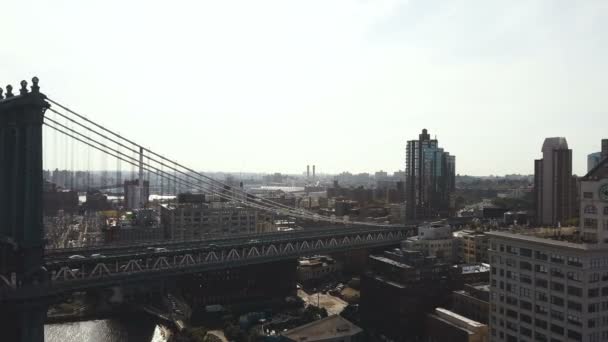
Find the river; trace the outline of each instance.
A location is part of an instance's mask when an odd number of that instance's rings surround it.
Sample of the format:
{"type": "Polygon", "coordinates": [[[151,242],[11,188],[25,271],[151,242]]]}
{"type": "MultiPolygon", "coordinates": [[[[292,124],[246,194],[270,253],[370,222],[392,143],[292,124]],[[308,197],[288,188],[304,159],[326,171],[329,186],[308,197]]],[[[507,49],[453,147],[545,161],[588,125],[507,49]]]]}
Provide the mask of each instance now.
{"type": "Polygon", "coordinates": [[[119,319],[98,320],[61,324],[49,324],[45,325],[45,342],[153,342],[166,342],[167,340],[165,329],[156,324],[154,320],[148,317],[136,316],[131,320],[127,317],[119,319]]]}

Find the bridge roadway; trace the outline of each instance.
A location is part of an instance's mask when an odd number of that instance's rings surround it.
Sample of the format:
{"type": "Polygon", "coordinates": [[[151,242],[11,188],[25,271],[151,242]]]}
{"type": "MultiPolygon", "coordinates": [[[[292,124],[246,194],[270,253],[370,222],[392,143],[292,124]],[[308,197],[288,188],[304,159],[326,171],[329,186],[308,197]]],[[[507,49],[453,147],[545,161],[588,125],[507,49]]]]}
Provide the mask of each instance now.
{"type": "Polygon", "coordinates": [[[5,297],[14,299],[51,296],[104,287],[141,284],[153,280],[200,272],[269,262],[322,253],[331,253],[351,250],[383,247],[396,244],[407,237],[417,234],[415,226],[384,226],[380,227],[358,227],[319,229],[289,232],[242,235],[237,237],[185,242],[169,242],[97,248],[72,248],[64,250],[48,250],[45,257],[45,266],[48,272],[48,282],[27,288],[13,287],[0,284],[0,300],[5,297]],[[104,257],[91,257],[97,253],[104,257]],[[69,257],[76,254],[84,258],[69,257]],[[154,248],[165,248],[158,251],[154,248]]]}

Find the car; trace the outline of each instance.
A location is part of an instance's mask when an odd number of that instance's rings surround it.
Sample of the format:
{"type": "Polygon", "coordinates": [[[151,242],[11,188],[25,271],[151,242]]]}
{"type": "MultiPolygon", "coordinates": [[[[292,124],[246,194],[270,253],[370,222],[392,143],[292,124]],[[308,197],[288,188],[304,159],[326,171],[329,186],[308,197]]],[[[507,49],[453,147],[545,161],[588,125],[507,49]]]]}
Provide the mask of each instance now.
{"type": "Polygon", "coordinates": [[[159,247],[158,247],[154,249],[154,252],[167,252],[168,250],[167,248],[159,247]]]}
{"type": "Polygon", "coordinates": [[[87,257],[80,255],[72,255],[68,258],[72,260],[79,259],[84,259],[87,257]]]}
{"type": "Polygon", "coordinates": [[[94,253],[96,254],[91,254],[91,258],[105,258],[105,255],[100,254],[98,253],[94,253]]]}

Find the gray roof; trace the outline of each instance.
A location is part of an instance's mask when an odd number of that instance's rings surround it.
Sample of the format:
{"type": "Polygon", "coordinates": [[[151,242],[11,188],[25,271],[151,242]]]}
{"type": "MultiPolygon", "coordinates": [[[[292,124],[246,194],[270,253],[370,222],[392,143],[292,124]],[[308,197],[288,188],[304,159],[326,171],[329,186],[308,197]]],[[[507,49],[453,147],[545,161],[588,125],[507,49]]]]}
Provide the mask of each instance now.
{"type": "Polygon", "coordinates": [[[548,137],[550,138],[546,138],[543,144],[542,148],[542,152],[547,151],[555,150],[568,149],[568,145],[567,141],[565,137],[548,137]]]}
{"type": "Polygon", "coordinates": [[[333,315],[307,324],[290,330],[282,334],[285,337],[292,341],[321,341],[329,339],[351,336],[361,333],[363,330],[349,321],[338,315],[333,315]]]}

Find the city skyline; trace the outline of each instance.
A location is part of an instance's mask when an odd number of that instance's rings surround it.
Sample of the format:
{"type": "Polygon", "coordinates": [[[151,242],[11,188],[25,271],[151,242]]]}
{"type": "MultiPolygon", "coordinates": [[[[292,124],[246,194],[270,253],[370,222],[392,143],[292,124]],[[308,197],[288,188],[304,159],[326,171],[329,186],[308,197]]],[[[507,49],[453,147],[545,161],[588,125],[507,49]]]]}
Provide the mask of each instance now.
{"type": "Polygon", "coordinates": [[[608,120],[603,84],[608,72],[605,66],[607,23],[601,20],[608,12],[606,4],[598,0],[582,3],[518,2],[503,6],[486,2],[472,7],[453,2],[383,1],[320,3],[304,6],[290,2],[167,6],[153,2],[121,4],[121,12],[114,11],[117,2],[94,5],[65,2],[60,6],[39,2],[34,7],[13,1],[4,6],[0,19],[16,32],[3,38],[1,76],[15,85],[27,74],[40,77],[44,92],[70,104],[72,108],[133,138],[137,142],[203,171],[300,173],[305,164],[317,164],[318,173],[361,172],[404,169],[404,144],[425,127],[459,158],[457,174],[483,175],[511,173],[532,174],[539,147],[545,137],[566,137],[573,152],[573,174],[585,175],[587,155],[600,150],[599,143],[608,120]],[[61,13],[68,6],[78,17],[61,13]],[[29,18],[25,25],[20,13],[29,18]]]}

